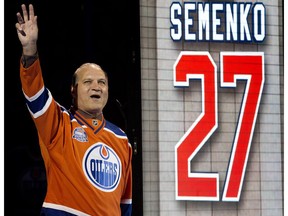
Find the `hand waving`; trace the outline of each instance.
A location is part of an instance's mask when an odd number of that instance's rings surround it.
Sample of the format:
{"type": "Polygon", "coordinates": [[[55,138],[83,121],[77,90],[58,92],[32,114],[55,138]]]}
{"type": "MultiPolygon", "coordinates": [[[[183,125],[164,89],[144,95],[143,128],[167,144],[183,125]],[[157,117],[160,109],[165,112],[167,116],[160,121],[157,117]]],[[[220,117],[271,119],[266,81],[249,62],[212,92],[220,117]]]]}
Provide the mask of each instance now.
{"type": "Polygon", "coordinates": [[[36,45],[38,37],[38,33],[37,16],[34,15],[34,8],[32,4],[29,5],[29,15],[24,4],[21,5],[23,16],[23,18],[20,13],[21,12],[16,13],[18,21],[15,26],[16,26],[18,37],[22,45],[23,49],[23,53],[26,55],[34,55],[37,51],[37,47],[36,45]]]}

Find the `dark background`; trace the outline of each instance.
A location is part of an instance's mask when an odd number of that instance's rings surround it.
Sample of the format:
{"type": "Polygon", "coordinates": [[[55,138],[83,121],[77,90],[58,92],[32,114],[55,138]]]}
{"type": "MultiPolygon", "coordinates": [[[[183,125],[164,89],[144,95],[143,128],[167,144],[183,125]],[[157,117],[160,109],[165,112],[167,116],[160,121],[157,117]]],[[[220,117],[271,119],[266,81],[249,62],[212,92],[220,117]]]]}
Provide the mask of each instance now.
{"type": "Polygon", "coordinates": [[[33,0],[29,1],[5,0],[4,5],[4,119],[4,152],[5,156],[4,165],[4,188],[5,192],[4,199],[5,215],[21,215],[38,216],[46,191],[46,182],[45,171],[39,147],[36,129],[25,104],[24,97],[21,88],[19,73],[19,65],[22,49],[16,33],[15,24],[17,22],[16,13],[21,10],[21,4],[33,3],[35,12],[38,17],[39,36],[38,43],[38,49],[44,78],[46,85],[56,100],[68,109],[71,104],[70,86],[72,74],[83,62],[94,62],[100,64],[109,76],[109,100],[104,112],[105,118],[119,126],[126,132],[135,151],[133,162],[133,215],[143,215],[142,182],[141,127],[141,104],[140,45],[139,2],[135,0],[113,1],[86,0],[78,1],[33,0]]]}

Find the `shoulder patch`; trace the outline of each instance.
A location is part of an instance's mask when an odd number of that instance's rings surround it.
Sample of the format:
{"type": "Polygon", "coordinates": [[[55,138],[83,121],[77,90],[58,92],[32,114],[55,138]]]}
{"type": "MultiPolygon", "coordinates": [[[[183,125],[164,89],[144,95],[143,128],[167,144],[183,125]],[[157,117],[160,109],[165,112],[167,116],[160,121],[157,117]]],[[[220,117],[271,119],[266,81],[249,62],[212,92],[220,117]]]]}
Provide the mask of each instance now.
{"type": "Polygon", "coordinates": [[[74,129],[73,133],[72,138],[78,140],[80,142],[86,142],[88,141],[88,137],[85,131],[82,127],[78,127],[74,129]]]}

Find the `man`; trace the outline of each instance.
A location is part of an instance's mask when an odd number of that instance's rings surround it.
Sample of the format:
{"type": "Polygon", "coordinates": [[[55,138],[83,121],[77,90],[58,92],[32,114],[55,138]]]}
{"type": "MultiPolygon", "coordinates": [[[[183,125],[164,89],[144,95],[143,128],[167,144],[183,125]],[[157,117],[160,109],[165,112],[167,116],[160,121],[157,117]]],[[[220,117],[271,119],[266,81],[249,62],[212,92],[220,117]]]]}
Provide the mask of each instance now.
{"type": "Polygon", "coordinates": [[[44,84],[37,48],[38,32],[37,17],[34,13],[33,5],[29,4],[29,14],[24,3],[22,9],[23,16],[18,12],[16,26],[18,37],[22,45],[23,52],[20,62],[20,75],[22,87],[29,111],[37,128],[40,147],[46,170],[47,182],[47,191],[40,215],[91,215],[95,216],[102,215],[131,215],[132,207],[132,150],[125,133],[119,128],[105,119],[102,112],[108,100],[108,77],[98,64],[86,63],[79,67],[74,74],[71,89],[74,105],[68,110],[56,102],[44,84]]]}

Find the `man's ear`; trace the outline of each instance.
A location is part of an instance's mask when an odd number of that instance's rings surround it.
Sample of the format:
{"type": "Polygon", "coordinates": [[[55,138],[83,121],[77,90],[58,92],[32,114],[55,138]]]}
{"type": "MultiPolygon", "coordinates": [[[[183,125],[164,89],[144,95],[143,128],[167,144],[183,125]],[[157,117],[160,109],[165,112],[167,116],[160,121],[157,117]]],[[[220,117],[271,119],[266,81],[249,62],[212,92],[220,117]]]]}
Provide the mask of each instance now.
{"type": "Polygon", "coordinates": [[[76,86],[71,86],[71,94],[74,100],[76,97],[76,90],[77,90],[76,86]]]}

